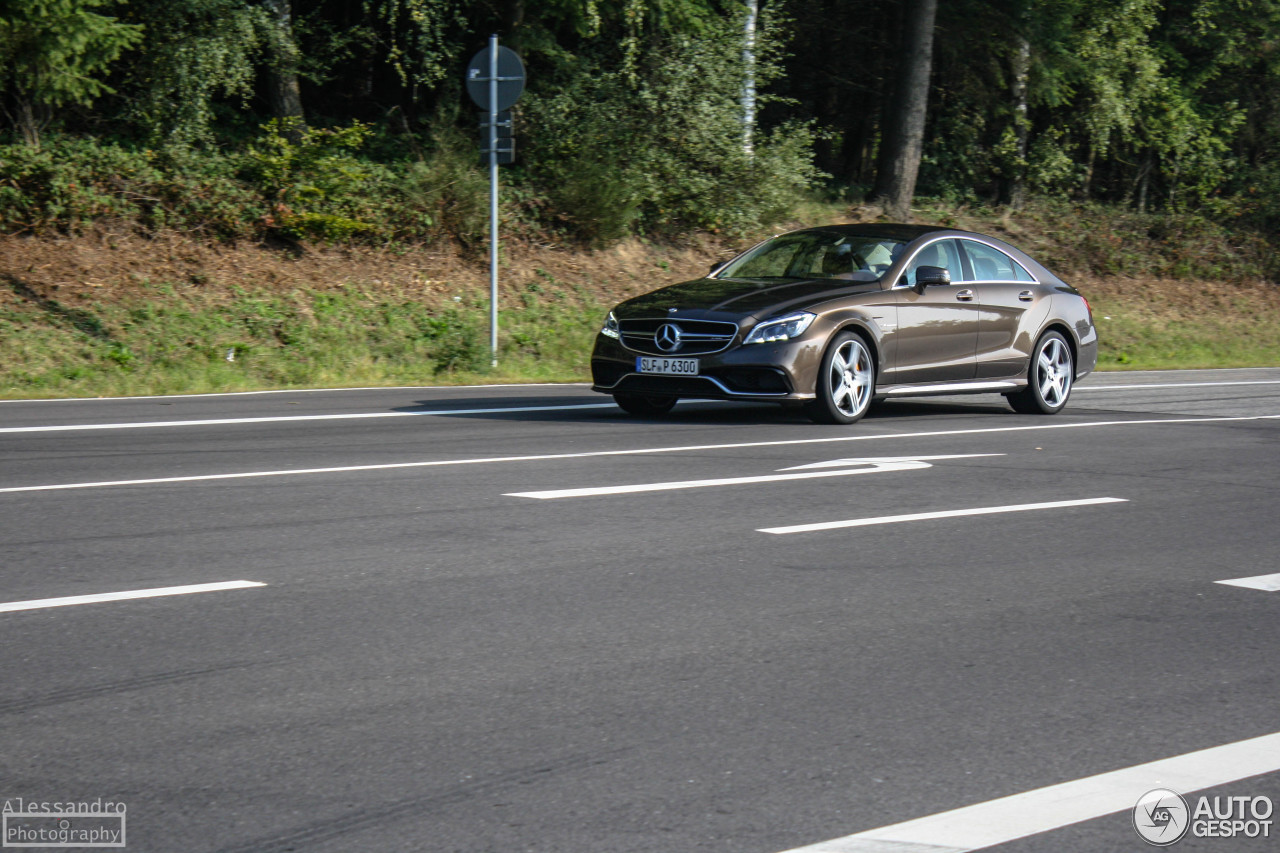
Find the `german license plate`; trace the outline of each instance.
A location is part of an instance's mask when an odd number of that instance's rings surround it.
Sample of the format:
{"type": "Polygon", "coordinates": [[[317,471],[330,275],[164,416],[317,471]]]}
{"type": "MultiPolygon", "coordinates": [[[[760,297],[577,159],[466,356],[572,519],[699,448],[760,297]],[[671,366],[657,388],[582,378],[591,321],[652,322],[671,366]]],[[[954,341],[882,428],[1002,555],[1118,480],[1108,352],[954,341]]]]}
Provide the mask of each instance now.
{"type": "Polygon", "coordinates": [[[697,375],[699,371],[699,360],[694,358],[685,358],[645,357],[641,356],[636,358],[636,371],[640,373],[668,375],[697,375]]]}

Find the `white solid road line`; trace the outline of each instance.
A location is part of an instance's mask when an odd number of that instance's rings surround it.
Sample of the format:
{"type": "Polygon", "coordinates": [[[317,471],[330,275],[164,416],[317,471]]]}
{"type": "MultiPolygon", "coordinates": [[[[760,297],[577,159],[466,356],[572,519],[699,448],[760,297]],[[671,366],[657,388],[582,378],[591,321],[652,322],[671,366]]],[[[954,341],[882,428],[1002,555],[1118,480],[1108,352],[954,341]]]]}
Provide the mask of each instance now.
{"type": "Polygon", "coordinates": [[[782,471],[796,471],[800,469],[824,469],[765,475],[595,487],[587,487],[514,493],[505,493],[506,497],[520,497],[538,499],[556,499],[586,497],[765,483],[783,481],[846,476],[861,474],[922,469],[932,467],[927,460],[970,458],[980,456],[1001,456],[1005,454],[972,454],[943,456],[846,459],[787,468],[782,471]],[[838,466],[841,470],[832,470],[833,466],[838,466]]]}
{"type": "MultiPolygon", "coordinates": [[[[321,415],[278,416],[88,424],[44,425],[25,427],[0,427],[0,434],[160,428],[364,419],[562,411],[585,409],[616,408],[615,402],[548,406],[521,406],[399,412],[344,413],[321,415]]],[[[1255,385],[1280,385],[1280,380],[1240,380],[1238,381],[1116,385],[1076,385],[1073,393],[1101,391],[1255,385]]],[[[222,395],[172,395],[172,398],[300,393],[315,393],[308,388],[279,391],[232,392],[222,395]]],[[[64,402],[68,400],[44,400],[40,401],[0,401],[0,403],[44,402],[64,402]]],[[[169,399],[162,397],[102,398],[105,399],[169,399]]],[[[464,386],[469,387],[528,387],[524,386],[464,386]]],[[[352,390],[383,390],[379,389],[347,389],[352,390]]]]}
{"type": "Polygon", "coordinates": [[[4,603],[0,603],[0,612],[8,612],[78,605],[103,602],[190,594],[259,587],[265,587],[265,583],[243,580],[106,593],[4,603]]]}
{"type": "Polygon", "coordinates": [[[1021,512],[1124,502],[1129,502],[1125,499],[1103,497],[1099,498],[963,509],[844,520],[759,529],[757,532],[780,534],[805,533],[838,529],[948,518],[1021,512]]]}
{"type": "MultiPolygon", "coordinates": [[[[39,398],[13,400],[0,400],[0,406],[39,403],[84,403],[141,400],[161,400],[279,395],[381,391],[409,391],[424,390],[447,391],[550,387],[564,388],[591,387],[589,382],[550,383],[512,383],[485,385],[434,386],[364,386],[345,388],[302,388],[257,390],[251,391],[97,397],[39,398]]],[[[1280,384],[1280,380],[1228,380],[1216,382],[1167,383],[1115,386],[1076,385],[1075,390],[1139,389],[1213,386],[1217,385],[1280,384]]],[[[1238,371],[1254,371],[1275,370],[1270,367],[1231,368],[1238,371]]],[[[1189,374],[1208,372],[1204,370],[1177,371],[1189,374]]],[[[1095,373],[1095,377],[1105,374],[1095,373]]]]}
{"type": "Polygon", "coordinates": [[[1162,389],[1168,388],[1173,389],[1203,387],[1266,385],[1280,385],[1280,380],[1236,380],[1234,381],[1206,382],[1172,383],[1134,384],[1124,385],[1100,385],[1078,384],[1072,389],[1073,393],[1100,391],[1162,389]]]}
{"type": "Polygon", "coordinates": [[[38,398],[15,400],[0,400],[0,406],[8,404],[51,403],[84,403],[141,400],[159,400],[303,394],[361,392],[372,391],[408,391],[427,390],[446,391],[552,387],[563,388],[590,387],[590,383],[549,383],[512,383],[485,385],[427,386],[364,386],[345,388],[308,388],[274,389],[232,392],[219,392],[101,397],[38,398]]]}
{"type": "Polygon", "coordinates": [[[776,440],[702,445],[667,446],[663,447],[460,459],[248,472],[25,486],[0,488],[0,494],[142,485],[154,485],[255,478],[471,465],[545,461],[756,448],[810,445],[864,441],[957,436],[1146,425],[1191,425],[1280,419],[1280,415],[1261,415],[1123,420],[1045,424],[987,428],[831,436],[821,438],[776,440]]]}
{"type": "MultiPolygon", "coordinates": [[[[981,849],[1134,808],[1144,793],[1163,786],[1185,794],[1280,770],[1280,732],[1177,756],[1043,788],[794,849],[786,853],[956,853],[981,849]]],[[[1141,846],[1134,838],[1133,850],[1141,846]]]]}
{"type": "Polygon", "coordinates": [[[1216,581],[1215,583],[1232,586],[1269,591],[1280,591],[1280,574],[1267,575],[1216,581]]]}
{"type": "Polygon", "coordinates": [[[611,402],[586,404],[547,406],[527,406],[396,412],[350,413],[318,415],[279,416],[119,423],[45,425],[25,427],[0,427],[0,434],[84,431],[225,425],[375,419],[412,417],[540,412],[586,409],[616,408],[616,404],[611,402]]]}

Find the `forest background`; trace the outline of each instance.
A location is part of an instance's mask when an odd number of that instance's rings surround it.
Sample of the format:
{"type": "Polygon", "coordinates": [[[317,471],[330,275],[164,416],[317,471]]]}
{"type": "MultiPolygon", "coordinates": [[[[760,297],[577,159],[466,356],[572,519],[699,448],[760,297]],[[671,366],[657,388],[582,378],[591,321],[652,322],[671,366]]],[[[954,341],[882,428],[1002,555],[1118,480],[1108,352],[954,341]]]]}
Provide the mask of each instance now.
{"type": "Polygon", "coordinates": [[[784,223],[912,218],[1000,233],[1047,262],[1095,301],[1107,366],[1277,364],[1280,348],[1280,0],[617,0],[0,0],[0,395],[35,396],[476,379],[584,379],[589,341],[609,301],[688,276],[784,223]],[[503,339],[499,371],[488,369],[484,275],[488,181],[478,153],[477,113],[463,91],[463,68],[492,32],[525,58],[529,86],[515,110],[516,164],[503,167],[503,339]]]}

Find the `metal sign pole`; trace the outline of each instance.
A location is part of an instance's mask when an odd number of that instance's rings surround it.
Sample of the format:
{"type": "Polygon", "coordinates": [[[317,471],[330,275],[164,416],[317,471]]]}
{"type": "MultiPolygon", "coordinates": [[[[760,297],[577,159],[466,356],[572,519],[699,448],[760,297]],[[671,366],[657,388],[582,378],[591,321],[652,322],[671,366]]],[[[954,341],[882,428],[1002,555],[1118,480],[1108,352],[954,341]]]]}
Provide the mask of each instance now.
{"type": "Polygon", "coordinates": [[[523,91],[525,83],[524,66],[518,55],[506,47],[499,47],[498,35],[490,36],[487,52],[483,49],[472,58],[465,77],[468,94],[481,110],[483,151],[487,156],[490,180],[490,335],[491,365],[497,367],[498,343],[498,242],[499,238],[498,167],[501,163],[511,163],[514,158],[514,138],[511,132],[512,122],[509,111],[504,122],[505,135],[499,128],[499,117],[514,104],[523,91]],[[499,149],[502,141],[508,143],[499,149]]]}
{"type": "Polygon", "coordinates": [[[489,40],[489,124],[488,137],[490,184],[490,328],[491,366],[497,367],[498,341],[498,183],[497,125],[498,103],[498,37],[494,33],[489,40]]]}

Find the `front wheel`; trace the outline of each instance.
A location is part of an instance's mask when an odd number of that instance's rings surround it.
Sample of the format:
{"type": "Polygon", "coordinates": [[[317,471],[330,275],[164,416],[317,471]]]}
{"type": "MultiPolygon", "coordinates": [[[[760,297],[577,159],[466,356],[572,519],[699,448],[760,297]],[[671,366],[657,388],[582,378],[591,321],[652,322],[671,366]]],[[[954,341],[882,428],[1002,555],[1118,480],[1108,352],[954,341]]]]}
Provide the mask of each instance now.
{"type": "Polygon", "coordinates": [[[1041,336],[1034,349],[1028,373],[1028,386],[1021,391],[1006,397],[1014,410],[1024,414],[1055,414],[1065,407],[1071,390],[1074,377],[1074,364],[1071,350],[1065,338],[1058,332],[1050,331],[1041,336]]]}
{"type": "Polygon", "coordinates": [[[816,385],[816,399],[808,405],[808,414],[816,423],[833,424],[853,424],[866,413],[873,399],[875,386],[875,363],[863,338],[853,332],[843,332],[835,337],[823,355],[816,385]]]}
{"type": "Polygon", "coordinates": [[[643,417],[650,417],[663,415],[669,412],[679,399],[674,396],[660,395],[615,394],[613,398],[618,406],[631,415],[643,417]]]}

